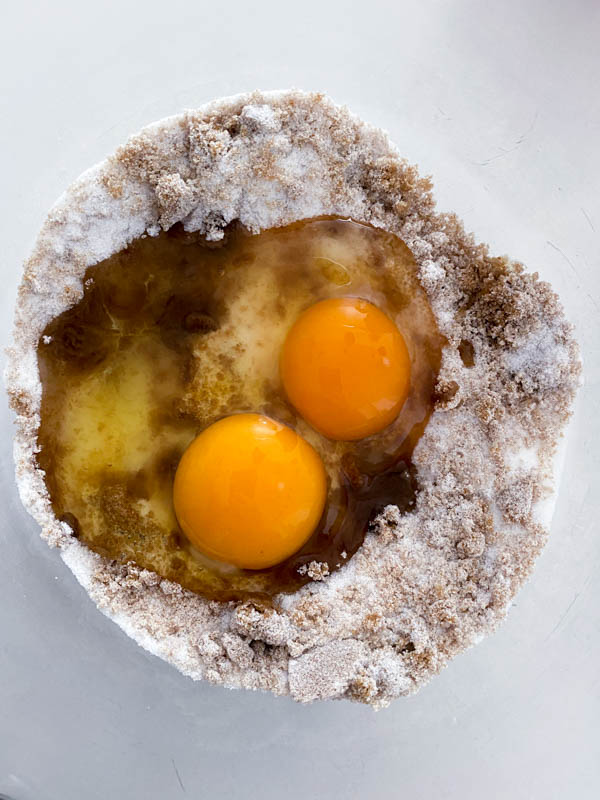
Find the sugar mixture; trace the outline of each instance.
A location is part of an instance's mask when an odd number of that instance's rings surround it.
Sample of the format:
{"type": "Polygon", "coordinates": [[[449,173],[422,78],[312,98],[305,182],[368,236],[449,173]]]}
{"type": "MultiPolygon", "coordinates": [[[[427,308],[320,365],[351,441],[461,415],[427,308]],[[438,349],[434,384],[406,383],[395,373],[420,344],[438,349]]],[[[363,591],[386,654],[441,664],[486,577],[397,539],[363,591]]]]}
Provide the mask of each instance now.
{"type": "MultiPolygon", "coordinates": [[[[14,337],[6,379],[17,422],[15,456],[20,497],[96,604],[135,640],[194,679],[290,695],[300,702],[341,697],[382,707],[396,697],[416,691],[454,656],[497,627],[546,541],[555,488],[554,458],[579,383],[580,361],[572,330],[551,287],[508,259],[493,257],[467,233],[454,215],[436,213],[429,181],[403,160],[385,136],[320,95],[295,92],[255,93],[222,100],[151,125],[73,184],[49,214],[26,266],[17,304],[14,337]],[[61,316],[92,298],[92,269],[108,259],[115,270],[127,269],[118,254],[182,231],[218,243],[235,224],[254,234],[322,216],[355,221],[395,235],[408,248],[443,342],[431,416],[410,458],[418,488],[410,509],[390,503],[373,521],[353,556],[333,571],[315,560],[304,565],[307,582],[299,588],[270,595],[269,602],[242,596],[219,600],[191,591],[159,570],[88,548],[78,516],[63,503],[70,486],[58,490],[42,469],[48,442],[41,429],[43,352],[57,346],[52,327],[61,316]]],[[[125,283],[112,298],[116,329],[92,342],[80,343],[76,324],[62,341],[79,359],[81,393],[71,412],[102,404],[138,443],[145,438],[138,419],[120,420],[124,400],[143,391],[144,372],[135,368],[150,354],[165,371],[164,386],[172,386],[171,365],[151,349],[157,343],[141,336],[132,348],[115,348],[132,302],[125,283]],[[125,380],[117,393],[108,380],[95,387],[92,376],[108,353],[125,380]]],[[[117,449],[121,471],[138,473],[137,450],[117,449]]],[[[184,412],[181,429],[171,425],[168,446],[181,447],[191,432],[184,412]]],[[[154,473],[142,473],[129,487],[146,495],[154,473]]],[[[95,459],[85,447],[72,456],[75,471],[95,459]]],[[[214,309],[206,309],[206,316],[190,319],[190,327],[211,327],[214,309]]],[[[160,346],[170,339],[167,323],[160,346]]]]}

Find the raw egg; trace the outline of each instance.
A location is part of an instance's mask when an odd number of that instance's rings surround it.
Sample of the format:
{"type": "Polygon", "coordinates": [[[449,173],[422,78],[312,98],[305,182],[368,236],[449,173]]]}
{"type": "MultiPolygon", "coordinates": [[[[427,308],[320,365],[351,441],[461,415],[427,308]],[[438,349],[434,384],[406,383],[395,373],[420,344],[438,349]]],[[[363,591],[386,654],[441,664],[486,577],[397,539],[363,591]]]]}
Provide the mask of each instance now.
{"type": "Polygon", "coordinates": [[[326,437],[336,440],[357,440],[379,432],[396,418],[409,393],[411,368],[409,354],[403,337],[394,322],[374,304],[360,298],[332,298],[315,303],[300,315],[287,335],[281,354],[280,371],[284,389],[292,405],[312,426],[326,437]]]}
{"type": "Polygon", "coordinates": [[[327,493],[326,473],[320,457],[312,446],[290,428],[262,415],[248,413],[229,416],[209,426],[189,446],[180,460],[174,483],[174,507],[180,526],[192,544],[208,557],[246,569],[263,569],[281,562],[301,547],[314,531],[322,515],[327,493]]]}

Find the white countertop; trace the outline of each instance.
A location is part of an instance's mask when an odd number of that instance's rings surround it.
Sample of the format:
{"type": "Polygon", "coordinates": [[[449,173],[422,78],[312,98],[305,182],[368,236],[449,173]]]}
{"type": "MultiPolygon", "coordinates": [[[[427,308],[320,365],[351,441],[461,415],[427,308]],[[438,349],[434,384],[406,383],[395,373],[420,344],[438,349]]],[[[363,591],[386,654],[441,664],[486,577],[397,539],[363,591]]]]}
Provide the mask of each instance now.
{"type": "Polygon", "coordinates": [[[476,236],[552,281],[577,329],[585,361],[585,380],[567,447],[565,470],[550,541],[534,575],[499,632],[458,659],[419,694],[378,713],[346,702],[300,707],[289,700],[195,684],[139,648],[96,610],[59,558],[38,538],[37,527],[20,506],[12,475],[10,414],[2,400],[0,427],[0,790],[16,800],[166,800],[188,797],[271,800],[305,798],[433,798],[590,799],[600,796],[600,191],[600,4],[595,0],[509,0],[499,3],[453,0],[345,2],[201,2],[28,0],[5,7],[0,39],[2,198],[2,338],[6,342],[21,264],[50,205],[67,184],[145,123],[216,97],[256,88],[323,89],[366,119],[387,129],[405,156],[433,175],[440,209],[456,210],[476,236]]]}

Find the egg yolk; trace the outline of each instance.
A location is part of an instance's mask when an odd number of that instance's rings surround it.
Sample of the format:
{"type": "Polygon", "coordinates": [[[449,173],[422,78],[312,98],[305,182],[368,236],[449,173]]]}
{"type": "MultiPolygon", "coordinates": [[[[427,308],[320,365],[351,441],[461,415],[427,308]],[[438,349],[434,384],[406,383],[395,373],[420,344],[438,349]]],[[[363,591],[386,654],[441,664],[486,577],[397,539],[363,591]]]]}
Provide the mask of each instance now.
{"type": "Polygon", "coordinates": [[[396,418],[408,395],[410,383],[410,357],[403,337],[391,319],[370,302],[356,298],[332,298],[316,303],[301,314],[288,333],[281,353],[280,370],[284,389],[291,403],[304,418],[323,435],[333,440],[357,440],[382,430],[396,418]]]}
{"type": "Polygon", "coordinates": [[[246,569],[262,569],[279,563],[295,552],[307,541],[319,522],[326,501],[327,483],[325,470],[320,457],[310,444],[291,429],[265,416],[247,413],[229,416],[209,426],[189,446],[182,456],[176,473],[173,494],[175,511],[182,530],[196,548],[209,557],[246,569]]]}

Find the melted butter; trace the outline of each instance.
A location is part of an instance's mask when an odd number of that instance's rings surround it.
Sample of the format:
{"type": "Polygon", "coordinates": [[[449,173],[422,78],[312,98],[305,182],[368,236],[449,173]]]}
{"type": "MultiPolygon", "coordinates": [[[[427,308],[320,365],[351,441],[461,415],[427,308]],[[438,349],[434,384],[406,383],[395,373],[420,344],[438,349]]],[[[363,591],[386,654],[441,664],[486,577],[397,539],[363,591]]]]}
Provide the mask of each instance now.
{"type": "Polygon", "coordinates": [[[39,462],[44,470],[54,509],[94,551],[122,562],[133,561],[206,596],[222,599],[248,597],[267,600],[280,591],[292,591],[310,578],[297,572],[312,561],[326,562],[331,572],[351,557],[361,545],[369,522],[381,507],[394,502],[404,512],[413,507],[418,484],[409,458],[431,412],[442,342],[418,279],[412,254],[396,236],[345,220],[311,220],[252,236],[240,227],[231,226],[221,244],[208,243],[196,234],[186,234],[179,226],[154,238],[144,238],[86,272],[84,298],[48,325],[37,349],[43,388],[39,462]],[[192,550],[180,531],[172,507],[172,480],[181,453],[198,432],[221,416],[241,411],[263,412],[293,427],[319,451],[329,476],[329,499],[321,523],[307,544],[286,562],[263,572],[243,571],[211,562],[192,550]],[[321,298],[351,295],[373,301],[394,320],[403,334],[411,356],[411,392],[397,420],[379,434],[355,443],[331,442],[318,434],[288,405],[279,382],[278,358],[285,335],[301,311],[321,298]]]}

